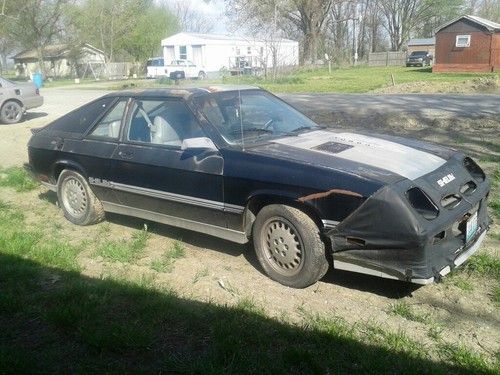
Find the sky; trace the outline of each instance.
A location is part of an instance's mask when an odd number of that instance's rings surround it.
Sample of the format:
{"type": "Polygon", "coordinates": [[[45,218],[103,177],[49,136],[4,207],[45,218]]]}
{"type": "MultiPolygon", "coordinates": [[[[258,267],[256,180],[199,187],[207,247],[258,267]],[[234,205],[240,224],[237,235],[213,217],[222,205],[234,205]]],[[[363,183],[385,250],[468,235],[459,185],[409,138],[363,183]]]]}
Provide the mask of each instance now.
{"type": "Polygon", "coordinates": [[[227,33],[226,22],[226,17],[224,13],[225,8],[224,5],[224,0],[211,0],[207,2],[203,0],[167,0],[167,3],[172,3],[181,2],[183,3],[188,1],[191,2],[193,9],[196,9],[214,20],[215,27],[212,33],[227,33]]]}

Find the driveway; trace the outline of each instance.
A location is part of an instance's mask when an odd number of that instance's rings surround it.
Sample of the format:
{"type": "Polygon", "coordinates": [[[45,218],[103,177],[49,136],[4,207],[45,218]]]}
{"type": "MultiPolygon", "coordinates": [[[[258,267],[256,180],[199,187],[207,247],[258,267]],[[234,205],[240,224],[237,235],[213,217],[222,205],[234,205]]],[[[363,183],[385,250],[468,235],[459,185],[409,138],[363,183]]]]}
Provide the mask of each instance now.
{"type": "MultiPolygon", "coordinates": [[[[495,116],[500,115],[500,95],[484,95],[410,94],[404,95],[388,94],[278,94],[304,112],[314,114],[322,113],[326,115],[337,112],[356,114],[392,113],[411,114],[416,114],[427,117],[440,117],[451,116],[468,117],[495,116]]],[[[30,129],[42,126],[72,110],[86,103],[107,93],[105,90],[57,89],[41,89],[44,100],[44,106],[28,112],[26,119],[22,123],[13,125],[0,125],[0,166],[19,165],[27,161],[26,146],[31,134],[30,129]]]]}
{"type": "Polygon", "coordinates": [[[428,116],[451,116],[470,117],[500,115],[500,95],[473,95],[439,94],[282,94],[281,97],[302,110],[308,112],[325,112],[368,113],[400,113],[417,114],[428,116]]]}

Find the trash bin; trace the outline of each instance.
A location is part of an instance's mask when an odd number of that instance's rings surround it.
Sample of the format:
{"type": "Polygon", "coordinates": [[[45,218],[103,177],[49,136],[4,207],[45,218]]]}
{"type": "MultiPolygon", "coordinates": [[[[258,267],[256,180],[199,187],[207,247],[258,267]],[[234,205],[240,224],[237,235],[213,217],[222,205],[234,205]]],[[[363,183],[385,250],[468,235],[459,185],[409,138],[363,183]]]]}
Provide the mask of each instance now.
{"type": "Polygon", "coordinates": [[[41,73],[34,73],[32,78],[33,82],[38,89],[40,89],[42,87],[43,83],[43,77],[41,73]]]}

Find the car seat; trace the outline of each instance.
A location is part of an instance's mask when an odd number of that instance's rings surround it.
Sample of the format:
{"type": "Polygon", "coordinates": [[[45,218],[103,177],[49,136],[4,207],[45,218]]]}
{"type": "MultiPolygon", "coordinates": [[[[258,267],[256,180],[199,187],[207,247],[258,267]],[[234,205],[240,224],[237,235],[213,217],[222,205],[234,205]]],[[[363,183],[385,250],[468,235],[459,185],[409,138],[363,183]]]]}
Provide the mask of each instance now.
{"type": "Polygon", "coordinates": [[[175,130],[164,118],[160,116],[156,116],[150,129],[151,133],[151,142],[157,144],[171,145],[176,146],[180,146],[182,143],[181,139],[175,130]]]}

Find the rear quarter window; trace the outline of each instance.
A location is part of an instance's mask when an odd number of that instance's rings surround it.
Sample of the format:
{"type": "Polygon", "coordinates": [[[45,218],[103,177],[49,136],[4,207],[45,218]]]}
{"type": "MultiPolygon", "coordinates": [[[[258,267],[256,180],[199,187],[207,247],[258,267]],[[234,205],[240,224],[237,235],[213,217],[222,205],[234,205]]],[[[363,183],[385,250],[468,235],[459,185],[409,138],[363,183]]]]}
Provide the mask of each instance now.
{"type": "Polygon", "coordinates": [[[82,134],[86,132],[104,112],[106,112],[116,99],[113,97],[105,97],[92,102],[85,105],[65,115],[51,123],[47,128],[48,130],[82,134]]]}

